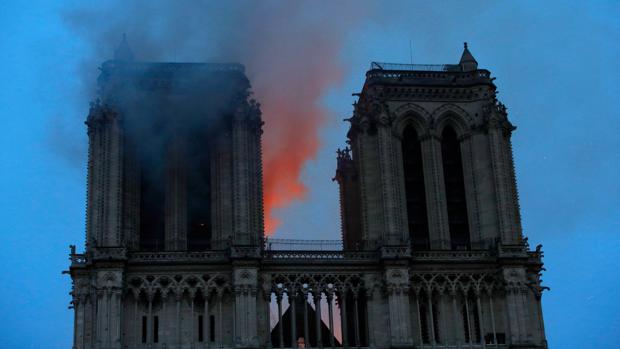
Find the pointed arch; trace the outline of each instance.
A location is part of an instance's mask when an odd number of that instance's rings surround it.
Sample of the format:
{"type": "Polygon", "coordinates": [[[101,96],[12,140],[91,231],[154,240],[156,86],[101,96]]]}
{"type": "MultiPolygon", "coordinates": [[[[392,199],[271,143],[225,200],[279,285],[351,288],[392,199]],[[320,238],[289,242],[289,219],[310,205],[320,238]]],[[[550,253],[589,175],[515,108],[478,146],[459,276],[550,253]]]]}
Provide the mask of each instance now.
{"type": "Polygon", "coordinates": [[[458,137],[461,138],[468,136],[472,127],[474,124],[474,120],[468,112],[462,108],[454,104],[448,103],[439,107],[432,112],[432,127],[437,131],[440,136],[444,128],[448,125],[452,126],[456,132],[458,137]]]}
{"type": "Polygon", "coordinates": [[[431,124],[431,115],[425,108],[413,103],[407,103],[397,108],[394,112],[395,118],[393,124],[393,131],[395,136],[402,139],[403,132],[407,126],[413,126],[418,134],[418,135],[423,136],[427,135],[431,124]]]}

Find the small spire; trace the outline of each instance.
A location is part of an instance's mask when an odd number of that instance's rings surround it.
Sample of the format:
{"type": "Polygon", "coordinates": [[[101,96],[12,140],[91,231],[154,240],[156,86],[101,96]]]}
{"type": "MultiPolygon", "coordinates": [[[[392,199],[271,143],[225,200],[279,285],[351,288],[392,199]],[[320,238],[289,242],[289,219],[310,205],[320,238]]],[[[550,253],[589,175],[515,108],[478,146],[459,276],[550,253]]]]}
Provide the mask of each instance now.
{"type": "Polygon", "coordinates": [[[463,71],[470,71],[477,70],[478,64],[477,62],[469,50],[467,42],[464,42],[464,48],[459,64],[461,67],[463,71]]]}
{"type": "Polygon", "coordinates": [[[127,41],[127,38],[125,33],[123,33],[123,37],[121,42],[115,51],[114,55],[114,59],[116,60],[125,61],[133,61],[134,57],[133,58],[133,53],[127,41]]]}

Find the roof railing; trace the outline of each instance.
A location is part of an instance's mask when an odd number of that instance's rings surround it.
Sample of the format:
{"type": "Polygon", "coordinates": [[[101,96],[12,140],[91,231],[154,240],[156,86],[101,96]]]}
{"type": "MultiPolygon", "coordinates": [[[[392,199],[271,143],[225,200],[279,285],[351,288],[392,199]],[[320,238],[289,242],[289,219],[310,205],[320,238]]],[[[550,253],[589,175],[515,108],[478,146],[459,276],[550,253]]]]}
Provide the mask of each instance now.
{"type": "Polygon", "coordinates": [[[244,65],[237,63],[222,63],[200,62],[189,62],[185,63],[181,62],[148,62],[132,61],[128,62],[115,60],[108,60],[102,64],[102,69],[104,70],[112,68],[117,69],[121,69],[125,71],[138,72],[173,72],[187,70],[195,71],[218,72],[239,72],[244,73],[245,69],[244,65]]]}
{"type": "Polygon", "coordinates": [[[266,238],[264,242],[264,249],[268,251],[343,251],[343,244],[342,240],[316,240],[294,239],[278,239],[266,238]]]}
{"type": "Polygon", "coordinates": [[[426,71],[449,72],[458,72],[462,71],[460,64],[400,64],[396,63],[376,62],[371,62],[370,70],[376,70],[374,69],[385,70],[408,71],[426,71]]]}

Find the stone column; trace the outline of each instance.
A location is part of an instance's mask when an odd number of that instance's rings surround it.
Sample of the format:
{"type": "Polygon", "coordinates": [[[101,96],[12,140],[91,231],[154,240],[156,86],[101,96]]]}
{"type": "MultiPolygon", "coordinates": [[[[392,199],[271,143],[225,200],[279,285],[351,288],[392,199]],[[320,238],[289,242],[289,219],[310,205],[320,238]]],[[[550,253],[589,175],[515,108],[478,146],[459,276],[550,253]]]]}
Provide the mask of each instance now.
{"type": "MultiPolygon", "coordinates": [[[[351,143],[351,149],[353,156],[356,156],[356,162],[359,175],[359,179],[360,219],[361,219],[360,228],[361,240],[366,241],[370,240],[370,227],[367,221],[367,218],[369,210],[369,204],[367,199],[368,193],[367,186],[368,188],[370,180],[366,176],[368,165],[365,160],[365,145],[363,141],[364,137],[361,129],[355,135],[351,143]]],[[[375,236],[372,240],[376,240],[375,236]]]]}
{"type": "Polygon", "coordinates": [[[356,348],[360,346],[360,338],[359,317],[359,309],[358,296],[358,292],[356,289],[353,293],[354,301],[354,335],[356,348]]]}
{"type": "Polygon", "coordinates": [[[377,140],[377,135],[370,134],[370,123],[367,116],[363,116],[358,129],[355,133],[354,141],[352,145],[353,149],[353,153],[358,155],[356,160],[359,168],[359,184],[361,207],[362,231],[362,240],[365,241],[368,248],[376,248],[378,244],[383,237],[384,224],[382,194],[380,171],[378,161],[379,154],[377,140]]]}
{"type": "Polygon", "coordinates": [[[76,305],[77,301],[77,300],[74,296],[73,303],[74,314],[73,335],[73,344],[72,348],[75,349],[78,347],[78,314],[76,305]]]}
{"type": "Polygon", "coordinates": [[[150,293],[148,294],[147,295],[148,303],[147,324],[147,332],[146,330],[147,338],[147,342],[149,347],[153,347],[152,346],[154,335],[154,322],[152,310],[152,306],[154,295],[155,294],[150,293]]]}
{"type": "Polygon", "coordinates": [[[254,101],[250,101],[249,110],[249,128],[248,143],[250,163],[249,174],[251,180],[250,185],[250,202],[249,206],[250,214],[250,240],[253,245],[259,243],[264,236],[263,193],[263,179],[262,156],[262,146],[261,142],[262,132],[262,127],[263,123],[261,117],[260,105],[254,101]]]}
{"type": "Polygon", "coordinates": [[[490,311],[489,312],[491,320],[492,329],[493,335],[493,342],[496,347],[498,343],[497,340],[497,336],[495,318],[495,314],[494,316],[495,311],[493,301],[493,293],[491,289],[488,289],[487,292],[489,300],[489,307],[490,311]]]}
{"type": "Polygon", "coordinates": [[[87,241],[87,247],[104,246],[108,247],[120,246],[122,242],[121,229],[123,165],[124,160],[123,145],[123,131],[121,127],[119,113],[108,105],[101,105],[98,101],[91,104],[90,112],[86,122],[88,126],[89,145],[88,160],[87,241]]]}
{"type": "Polygon", "coordinates": [[[469,336],[468,344],[470,344],[470,345],[475,342],[474,341],[472,334],[472,329],[470,317],[469,302],[469,298],[467,293],[465,293],[464,298],[465,307],[466,315],[466,319],[468,330],[468,338],[469,336]]]}
{"type": "Polygon", "coordinates": [[[508,165],[509,176],[510,210],[511,215],[510,217],[518,240],[522,238],[522,231],[520,211],[519,200],[516,179],[514,160],[514,156],[511,139],[512,131],[512,127],[510,132],[506,132],[504,141],[505,145],[504,150],[508,165]]]}
{"type": "Polygon", "coordinates": [[[97,344],[97,325],[98,327],[97,318],[97,310],[98,300],[97,291],[91,288],[90,297],[90,324],[91,322],[90,331],[90,344],[89,342],[91,348],[95,348],[97,344]]]}
{"type": "Polygon", "coordinates": [[[347,307],[346,299],[347,295],[347,289],[342,289],[339,297],[341,312],[341,322],[342,340],[342,344],[345,349],[349,347],[348,338],[348,330],[347,307]]]}
{"type": "Polygon", "coordinates": [[[191,314],[190,319],[191,319],[190,323],[191,329],[190,334],[191,342],[190,340],[191,346],[189,346],[193,349],[195,345],[196,340],[196,336],[195,331],[196,324],[195,307],[194,309],[195,303],[195,292],[190,292],[190,296],[191,314]]]}
{"type": "Polygon", "coordinates": [[[424,344],[424,341],[422,327],[421,315],[420,302],[420,295],[422,291],[418,289],[416,289],[415,293],[416,303],[417,317],[418,323],[419,345],[420,348],[423,348],[424,344]]]}
{"type": "Polygon", "coordinates": [[[507,207],[509,198],[507,190],[508,178],[507,166],[502,148],[503,148],[503,137],[501,129],[497,121],[489,124],[488,132],[489,144],[495,189],[496,201],[500,234],[503,242],[508,244],[515,242],[513,236],[511,236],[511,230],[508,211],[507,207]]]}
{"type": "Polygon", "coordinates": [[[270,305],[271,299],[271,294],[267,295],[269,296],[266,295],[263,303],[264,307],[263,311],[267,314],[269,315],[266,320],[267,320],[263,327],[265,328],[263,332],[264,334],[265,347],[266,349],[270,349],[273,347],[271,337],[271,327],[270,323],[271,319],[271,303],[270,305]]]}
{"type": "Polygon", "coordinates": [[[278,314],[278,335],[279,340],[278,347],[281,349],[285,348],[284,347],[284,339],[283,324],[284,326],[282,319],[283,316],[282,311],[282,294],[281,290],[278,289],[277,293],[276,294],[276,298],[278,314]]]}
{"type": "Polygon", "coordinates": [[[203,340],[205,343],[205,348],[209,348],[210,346],[210,324],[209,301],[209,290],[207,289],[208,290],[203,290],[203,296],[205,301],[204,305],[203,326],[203,340]]]}
{"type": "Polygon", "coordinates": [[[522,268],[507,268],[503,270],[504,281],[506,284],[506,293],[505,297],[506,313],[508,320],[508,324],[510,335],[510,344],[521,344],[527,339],[525,325],[526,327],[523,311],[523,304],[521,296],[522,289],[526,289],[525,282],[525,270],[522,268]]]}
{"type": "Polygon", "coordinates": [[[532,342],[532,327],[535,323],[531,317],[530,311],[529,296],[530,291],[527,286],[524,285],[520,287],[519,292],[520,310],[522,315],[521,317],[523,332],[524,330],[522,340],[526,342],[532,342]]]}
{"type": "Polygon", "coordinates": [[[451,249],[447,208],[442,160],[441,143],[436,135],[431,134],[426,136],[421,136],[421,143],[425,186],[425,190],[429,228],[430,246],[431,249],[451,249]]]}
{"type": "Polygon", "coordinates": [[[460,138],[460,145],[463,173],[466,201],[466,206],[468,215],[470,244],[473,249],[481,249],[485,246],[483,244],[480,226],[480,216],[478,191],[478,180],[474,174],[474,163],[475,159],[474,154],[472,137],[470,133],[468,133],[460,138]]]}
{"type": "Polygon", "coordinates": [[[218,309],[218,326],[216,340],[220,347],[224,346],[223,325],[222,307],[223,299],[223,290],[219,289],[218,289],[217,293],[218,309]]]}
{"type": "Polygon", "coordinates": [[[512,156],[512,149],[510,141],[510,135],[511,129],[502,118],[497,111],[492,111],[489,117],[488,128],[489,145],[494,181],[500,234],[503,244],[515,244],[521,241],[521,231],[518,207],[518,202],[514,172],[514,166],[512,156]]]}
{"type": "Polygon", "coordinates": [[[116,343],[117,335],[115,324],[121,319],[114,318],[114,300],[115,292],[111,289],[106,288],[98,290],[97,322],[98,326],[97,337],[97,342],[99,346],[103,346],[107,348],[120,348],[120,343],[116,343]]]}
{"type": "Polygon", "coordinates": [[[111,320],[112,314],[111,315],[112,304],[111,306],[112,297],[111,290],[107,289],[104,291],[105,303],[105,312],[104,319],[105,323],[104,328],[104,342],[107,347],[111,347],[112,343],[112,327],[111,323],[112,319],[111,320]]]}
{"type": "Polygon", "coordinates": [[[395,144],[398,139],[393,136],[390,118],[386,110],[378,116],[377,130],[378,134],[378,148],[379,152],[378,156],[380,176],[380,185],[383,198],[384,236],[384,243],[391,245],[403,245],[409,239],[402,215],[406,215],[406,207],[402,207],[402,202],[401,198],[404,188],[400,180],[399,172],[401,159],[396,159],[397,152],[395,144]]]}
{"type": "Polygon", "coordinates": [[[168,325],[167,306],[168,298],[168,294],[164,292],[164,293],[161,294],[162,308],[160,314],[158,322],[158,338],[161,343],[162,339],[166,343],[168,339],[168,336],[164,335],[163,339],[160,334],[162,333],[166,334],[169,332],[164,329],[164,324],[168,325]]]}
{"type": "Polygon", "coordinates": [[[87,122],[89,143],[88,150],[87,198],[86,232],[87,234],[87,247],[91,248],[96,246],[101,243],[103,227],[102,221],[103,217],[103,200],[105,196],[101,189],[104,185],[105,142],[102,135],[104,126],[103,119],[103,109],[97,100],[96,104],[91,103],[91,107],[87,122]]]}
{"type": "Polygon", "coordinates": [[[507,327],[508,336],[507,340],[509,344],[519,343],[519,324],[517,320],[518,316],[517,311],[515,307],[514,294],[514,287],[508,284],[505,290],[504,300],[505,312],[505,317],[507,321],[506,327],[507,327]]]}
{"type": "Polygon", "coordinates": [[[125,140],[124,155],[125,156],[123,168],[124,173],[123,188],[123,213],[122,217],[123,223],[123,240],[129,250],[138,250],[140,245],[140,211],[141,189],[141,163],[137,147],[136,141],[130,137],[125,140]]]}
{"type": "Polygon", "coordinates": [[[75,296],[73,300],[74,314],[74,349],[85,349],[85,306],[86,301],[85,297],[81,296],[75,296]]]}
{"type": "MultiPolygon", "coordinates": [[[[478,226],[479,232],[479,242],[476,234],[472,234],[472,249],[487,249],[493,247],[499,235],[497,204],[495,200],[496,195],[495,190],[489,143],[489,138],[485,127],[474,127],[471,131],[471,135],[467,141],[469,149],[462,148],[462,155],[464,167],[472,169],[471,178],[464,171],[468,201],[474,200],[477,207],[477,215],[469,214],[470,222],[470,232],[476,231],[474,226],[478,226]],[[474,192],[468,191],[468,187],[475,188],[474,192]],[[473,225],[475,219],[479,221],[473,225]]],[[[472,210],[468,206],[468,213],[472,210]]]]}
{"type": "Polygon", "coordinates": [[[248,345],[253,346],[258,346],[259,344],[258,324],[257,311],[257,297],[258,295],[256,287],[248,287],[247,290],[246,300],[247,308],[247,313],[246,320],[247,318],[246,332],[248,336],[248,345]]]}
{"type": "Polygon", "coordinates": [[[436,333],[434,317],[433,304],[433,300],[432,291],[433,290],[429,289],[425,292],[427,292],[428,306],[430,329],[431,329],[430,334],[430,341],[432,346],[435,347],[436,343],[436,337],[435,333],[436,333]]]}
{"type": "Polygon", "coordinates": [[[165,178],[166,184],[165,207],[165,249],[172,251],[182,251],[187,249],[187,186],[186,165],[184,159],[184,151],[183,140],[178,138],[180,136],[175,136],[168,148],[166,153],[166,174],[165,178]]]}
{"type": "Polygon", "coordinates": [[[438,297],[438,303],[439,311],[438,316],[439,320],[438,320],[440,328],[439,334],[440,340],[444,345],[449,343],[450,339],[450,334],[453,330],[449,326],[449,305],[447,300],[448,298],[446,294],[440,289],[438,297]]]}
{"type": "Polygon", "coordinates": [[[315,309],[316,317],[315,315],[316,325],[316,347],[322,349],[323,347],[322,338],[321,323],[322,325],[321,314],[321,291],[317,290],[313,293],[313,296],[315,305],[315,309]]]}
{"type": "Polygon", "coordinates": [[[302,292],[304,299],[304,314],[303,312],[304,318],[304,340],[308,347],[310,345],[309,336],[309,330],[308,309],[308,293],[306,289],[305,288],[302,292]]]}
{"type": "Polygon", "coordinates": [[[133,294],[134,298],[133,325],[133,341],[134,347],[138,347],[141,341],[140,334],[139,324],[141,320],[139,314],[138,310],[139,300],[139,291],[134,290],[133,294]]]}
{"type": "Polygon", "coordinates": [[[480,293],[477,289],[475,293],[476,295],[476,301],[478,316],[479,322],[478,324],[481,336],[480,341],[481,339],[482,348],[484,349],[486,348],[485,333],[483,310],[481,305],[480,294],[480,293]]]}
{"type": "MultiPolygon", "coordinates": [[[[384,307],[380,306],[383,296],[382,292],[378,289],[372,286],[365,288],[365,300],[366,302],[365,311],[363,315],[366,320],[366,325],[368,345],[369,348],[375,348],[380,346],[379,343],[384,341],[386,336],[383,335],[383,326],[387,325],[380,319],[384,314],[384,307]],[[381,334],[378,337],[377,334],[381,334]]],[[[372,275],[365,275],[365,285],[372,285],[375,280],[372,275]]]]}
{"type": "Polygon", "coordinates": [[[233,234],[234,238],[233,243],[236,245],[251,245],[250,228],[250,222],[251,216],[249,204],[250,202],[250,169],[249,138],[247,114],[245,109],[240,109],[235,112],[233,119],[232,141],[233,191],[233,234]]]}
{"type": "Polygon", "coordinates": [[[385,280],[387,287],[390,336],[392,347],[410,347],[412,344],[412,338],[410,332],[411,327],[409,297],[409,274],[407,268],[397,267],[390,267],[385,270],[385,280]]]}
{"type": "Polygon", "coordinates": [[[113,304],[112,309],[112,319],[111,324],[112,328],[111,339],[112,344],[111,348],[121,348],[123,340],[122,335],[122,325],[123,321],[122,306],[122,289],[118,288],[115,288],[112,293],[113,304]]]}
{"type": "Polygon", "coordinates": [[[547,342],[546,338],[545,333],[544,323],[542,310],[541,299],[542,294],[539,294],[536,298],[535,303],[536,301],[536,308],[538,316],[539,324],[539,334],[541,342],[544,348],[547,348],[547,342]]]}
{"type": "Polygon", "coordinates": [[[453,321],[454,335],[457,348],[461,348],[461,344],[463,341],[462,335],[463,331],[460,325],[461,322],[458,310],[457,301],[457,293],[456,289],[451,289],[450,292],[451,292],[453,317],[453,321]]]}
{"type": "Polygon", "coordinates": [[[291,318],[291,345],[292,348],[297,348],[297,344],[296,321],[296,309],[295,305],[296,301],[296,291],[294,290],[289,290],[289,303],[291,318]]]}
{"type": "Polygon", "coordinates": [[[106,306],[106,302],[105,293],[103,289],[97,289],[96,294],[96,331],[95,337],[96,345],[100,347],[105,345],[105,331],[104,333],[105,326],[106,306]]]}
{"type": "Polygon", "coordinates": [[[106,246],[120,246],[122,242],[121,230],[122,222],[122,199],[121,195],[122,191],[123,169],[123,142],[124,136],[119,122],[121,118],[117,117],[110,124],[108,130],[109,152],[108,182],[106,206],[106,223],[104,233],[106,238],[103,239],[106,246]]]}
{"type": "Polygon", "coordinates": [[[332,348],[332,349],[335,348],[335,339],[333,315],[333,294],[331,290],[326,294],[328,306],[329,325],[330,331],[330,344],[332,348]]]}
{"type": "Polygon", "coordinates": [[[233,174],[232,140],[229,132],[224,132],[216,135],[212,145],[214,150],[211,155],[211,182],[213,187],[212,196],[212,218],[213,222],[212,227],[213,232],[211,243],[214,249],[222,249],[228,247],[226,244],[232,240],[233,228],[233,207],[234,203],[233,188],[233,174]]]}
{"type": "Polygon", "coordinates": [[[96,314],[96,322],[97,326],[96,337],[96,345],[110,349],[121,349],[121,309],[122,303],[121,299],[122,289],[122,272],[119,270],[108,270],[98,270],[96,276],[96,285],[97,289],[96,294],[97,303],[96,314]]]}
{"type": "Polygon", "coordinates": [[[178,290],[175,294],[176,310],[176,328],[175,326],[176,334],[176,338],[175,342],[176,342],[178,347],[181,347],[182,343],[181,336],[181,312],[182,290],[178,290]]]}
{"type": "Polygon", "coordinates": [[[234,299],[234,336],[237,346],[242,347],[256,347],[259,345],[258,340],[258,331],[256,311],[257,282],[258,282],[256,267],[244,267],[234,269],[235,296],[234,299]]]}

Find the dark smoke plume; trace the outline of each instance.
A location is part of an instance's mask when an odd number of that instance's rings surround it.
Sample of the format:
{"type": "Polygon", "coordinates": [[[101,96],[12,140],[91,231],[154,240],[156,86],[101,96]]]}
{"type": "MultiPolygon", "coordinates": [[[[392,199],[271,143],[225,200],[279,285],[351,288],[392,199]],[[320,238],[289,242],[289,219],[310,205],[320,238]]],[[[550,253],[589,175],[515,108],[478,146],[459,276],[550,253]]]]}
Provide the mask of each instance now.
{"type": "Polygon", "coordinates": [[[300,173],[306,161],[314,157],[319,147],[318,131],[327,119],[327,111],[321,107],[319,100],[327,89],[341,82],[345,70],[340,60],[340,54],[345,37],[353,30],[370,6],[358,2],[246,1],[224,2],[198,1],[126,1],[100,3],[94,7],[75,8],[65,14],[64,19],[69,28],[89,44],[91,51],[86,54],[81,68],[86,86],[92,86],[91,97],[95,95],[96,68],[103,61],[112,57],[113,50],[125,32],[137,60],[179,62],[239,62],[245,65],[256,98],[262,105],[265,130],[263,141],[264,190],[267,234],[273,234],[280,223],[272,212],[306,196],[307,189],[300,180],[300,173]]]}

